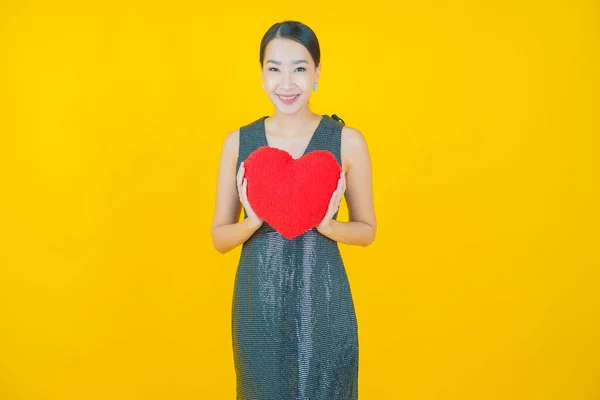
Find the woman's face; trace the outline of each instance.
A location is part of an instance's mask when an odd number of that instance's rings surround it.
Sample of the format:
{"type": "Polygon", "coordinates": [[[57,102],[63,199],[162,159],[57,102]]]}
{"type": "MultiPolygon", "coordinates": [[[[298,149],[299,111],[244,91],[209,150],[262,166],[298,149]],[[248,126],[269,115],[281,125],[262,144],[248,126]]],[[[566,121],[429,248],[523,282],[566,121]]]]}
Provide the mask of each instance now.
{"type": "Polygon", "coordinates": [[[269,42],[265,50],[262,69],[262,77],[264,88],[270,100],[281,113],[292,114],[306,106],[313,90],[313,85],[319,78],[320,66],[316,67],[308,50],[301,44],[290,39],[276,38],[269,42]]]}

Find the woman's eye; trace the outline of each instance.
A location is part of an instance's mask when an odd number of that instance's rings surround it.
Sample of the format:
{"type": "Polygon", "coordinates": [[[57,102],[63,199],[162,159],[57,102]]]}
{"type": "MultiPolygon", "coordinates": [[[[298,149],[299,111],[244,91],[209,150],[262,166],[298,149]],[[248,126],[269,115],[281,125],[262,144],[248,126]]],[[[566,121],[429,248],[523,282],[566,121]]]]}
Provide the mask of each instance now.
{"type": "MultiPolygon", "coordinates": [[[[269,71],[275,72],[279,70],[275,67],[271,67],[270,66],[269,71]]],[[[298,67],[297,70],[301,70],[301,72],[303,72],[307,70],[303,67],[298,67]]]]}

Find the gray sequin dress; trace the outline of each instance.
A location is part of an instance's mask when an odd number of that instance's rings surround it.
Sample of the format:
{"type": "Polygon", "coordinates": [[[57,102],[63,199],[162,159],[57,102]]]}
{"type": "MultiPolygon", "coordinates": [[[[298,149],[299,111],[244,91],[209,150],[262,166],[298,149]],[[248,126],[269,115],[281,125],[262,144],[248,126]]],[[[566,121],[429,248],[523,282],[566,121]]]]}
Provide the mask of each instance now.
{"type": "MultiPolygon", "coordinates": [[[[347,276],[337,243],[318,232],[315,228],[293,239],[286,239],[265,222],[243,245],[235,278],[231,320],[233,352],[237,386],[237,400],[356,400],[358,396],[358,329],[353,300],[347,276]]],[[[319,149],[331,151],[341,165],[341,132],[344,121],[324,114],[304,153],[319,149]]],[[[267,145],[264,116],[240,128],[239,154],[236,169],[258,147],[267,145]]]]}

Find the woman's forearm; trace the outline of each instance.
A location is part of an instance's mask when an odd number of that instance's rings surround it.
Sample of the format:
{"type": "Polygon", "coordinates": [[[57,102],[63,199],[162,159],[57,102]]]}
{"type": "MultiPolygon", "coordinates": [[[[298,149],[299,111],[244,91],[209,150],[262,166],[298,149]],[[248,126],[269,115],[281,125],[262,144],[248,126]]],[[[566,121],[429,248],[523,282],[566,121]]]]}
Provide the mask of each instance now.
{"type": "Polygon", "coordinates": [[[329,227],[320,231],[322,234],[333,240],[344,244],[366,246],[372,243],[375,237],[375,228],[366,223],[358,221],[348,221],[348,222],[332,219],[329,224],[329,227]]]}
{"type": "Polygon", "coordinates": [[[244,243],[262,224],[249,218],[246,218],[236,223],[218,226],[212,229],[212,237],[213,245],[217,251],[223,254],[233,249],[239,245],[244,243]]]}

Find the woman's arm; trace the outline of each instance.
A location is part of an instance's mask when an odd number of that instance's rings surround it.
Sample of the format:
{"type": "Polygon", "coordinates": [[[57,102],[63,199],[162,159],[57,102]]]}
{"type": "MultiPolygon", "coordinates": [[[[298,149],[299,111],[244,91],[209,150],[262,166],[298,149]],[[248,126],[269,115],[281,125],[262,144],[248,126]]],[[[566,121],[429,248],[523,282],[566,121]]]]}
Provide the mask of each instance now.
{"type": "Polygon", "coordinates": [[[324,219],[317,227],[318,231],[331,239],[344,244],[367,246],[374,241],[376,234],[376,219],[374,207],[372,183],[372,167],[367,143],[361,132],[345,125],[342,129],[342,159],[346,172],[341,175],[337,188],[332,196],[329,209],[324,219]],[[348,206],[349,214],[349,221],[345,222],[332,219],[344,195],[348,206]]]}
{"type": "Polygon", "coordinates": [[[236,177],[235,171],[239,148],[239,129],[227,135],[223,143],[220,159],[217,180],[216,201],[211,231],[213,245],[217,251],[223,254],[233,249],[247,240],[262,224],[262,220],[256,216],[248,204],[246,196],[247,182],[243,179],[244,169],[242,164],[236,177]],[[239,222],[242,204],[246,209],[248,217],[239,222]]]}

